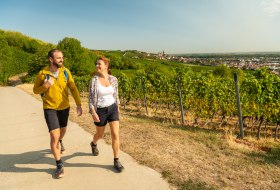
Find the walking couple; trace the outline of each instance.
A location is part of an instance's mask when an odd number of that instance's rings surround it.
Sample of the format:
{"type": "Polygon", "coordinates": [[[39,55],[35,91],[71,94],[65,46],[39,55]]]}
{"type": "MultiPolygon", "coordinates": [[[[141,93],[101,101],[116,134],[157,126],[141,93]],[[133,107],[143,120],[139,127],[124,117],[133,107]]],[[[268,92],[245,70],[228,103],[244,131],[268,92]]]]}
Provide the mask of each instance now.
{"type": "MultiPolygon", "coordinates": [[[[59,49],[54,49],[48,52],[48,57],[50,64],[39,72],[34,83],[33,92],[36,94],[41,94],[43,101],[44,116],[49,130],[50,138],[50,146],[56,162],[55,178],[60,178],[64,176],[64,169],[63,162],[60,155],[65,152],[62,140],[66,132],[70,107],[68,96],[68,90],[70,89],[77,106],[76,111],[79,117],[82,115],[82,110],[80,96],[70,71],[63,66],[63,54],[59,49]]],[[[111,75],[109,59],[101,57],[96,60],[96,71],[89,84],[89,111],[96,126],[96,132],[90,144],[93,156],[97,156],[99,152],[97,145],[98,140],[102,138],[105,130],[105,126],[109,123],[111,132],[113,153],[114,155],[114,167],[119,173],[124,169],[119,160],[119,111],[118,82],[117,78],[111,75]]]]}

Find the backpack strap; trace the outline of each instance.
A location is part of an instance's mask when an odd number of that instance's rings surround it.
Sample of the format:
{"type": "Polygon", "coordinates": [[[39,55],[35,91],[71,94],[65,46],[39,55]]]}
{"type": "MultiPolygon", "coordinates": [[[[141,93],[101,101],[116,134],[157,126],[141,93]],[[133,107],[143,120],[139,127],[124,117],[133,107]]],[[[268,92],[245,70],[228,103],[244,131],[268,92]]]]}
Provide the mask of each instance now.
{"type": "Polygon", "coordinates": [[[64,69],[63,73],[64,71],[64,75],[68,83],[69,76],[68,73],[66,69],[64,69]]]}
{"type": "MultiPolygon", "coordinates": [[[[69,79],[69,77],[68,73],[66,69],[64,69],[63,72],[64,74],[64,78],[65,76],[67,83],[69,79]]],[[[49,80],[50,79],[50,75],[48,74],[43,74],[45,75],[45,79],[49,80]]],[[[40,97],[44,97],[45,93],[39,94],[42,96],[40,97]]]]}
{"type": "MultiPolygon", "coordinates": [[[[50,79],[50,75],[49,74],[45,74],[45,79],[48,80],[50,79]]],[[[42,98],[44,97],[45,93],[42,93],[40,94],[42,98]]]]}

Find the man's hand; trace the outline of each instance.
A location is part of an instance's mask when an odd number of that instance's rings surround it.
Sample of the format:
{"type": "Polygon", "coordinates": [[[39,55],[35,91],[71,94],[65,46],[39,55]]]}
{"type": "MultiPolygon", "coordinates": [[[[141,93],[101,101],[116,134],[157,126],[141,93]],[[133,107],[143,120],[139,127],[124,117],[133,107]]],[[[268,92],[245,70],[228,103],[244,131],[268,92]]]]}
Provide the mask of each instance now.
{"type": "Polygon", "coordinates": [[[82,115],[82,109],[81,105],[78,105],[76,109],[77,115],[80,116],[82,115]]]}
{"type": "Polygon", "coordinates": [[[46,80],[48,79],[45,79],[43,84],[45,88],[49,88],[50,87],[54,84],[54,80],[50,77],[50,79],[46,80]]]}

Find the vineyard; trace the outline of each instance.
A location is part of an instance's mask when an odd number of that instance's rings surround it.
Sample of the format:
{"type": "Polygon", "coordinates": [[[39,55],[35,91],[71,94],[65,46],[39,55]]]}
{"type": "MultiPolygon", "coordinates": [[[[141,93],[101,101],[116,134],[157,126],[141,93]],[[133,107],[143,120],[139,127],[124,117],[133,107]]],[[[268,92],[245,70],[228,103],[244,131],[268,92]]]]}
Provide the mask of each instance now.
{"type": "MultiPolygon", "coordinates": [[[[130,105],[134,105],[136,110],[156,118],[160,118],[163,122],[171,122],[179,125],[184,122],[186,126],[191,126],[210,127],[214,129],[224,129],[237,131],[238,124],[235,85],[232,74],[230,77],[217,76],[209,72],[202,72],[200,73],[194,72],[190,69],[182,69],[174,72],[173,77],[168,77],[157,72],[150,73],[146,72],[139,72],[134,78],[129,78],[122,74],[118,76],[119,80],[119,92],[122,106],[125,108],[130,105]],[[185,120],[181,122],[180,101],[178,91],[178,81],[180,85],[185,120]]],[[[243,123],[245,132],[253,134],[260,138],[261,133],[272,137],[277,138],[279,123],[280,125],[280,77],[269,73],[267,69],[264,68],[251,74],[240,72],[240,93],[243,116],[243,123]]]]}
{"type": "MultiPolygon", "coordinates": [[[[194,72],[191,68],[187,68],[174,69],[168,76],[156,71],[139,71],[132,77],[128,77],[123,73],[116,75],[119,80],[119,95],[122,107],[131,111],[140,114],[150,116],[163,122],[169,122],[178,125],[190,126],[215,129],[216,130],[228,130],[234,133],[238,133],[238,126],[235,83],[233,77],[234,72],[238,72],[243,124],[245,134],[255,135],[259,140],[261,134],[275,138],[278,138],[278,129],[280,122],[280,79],[277,75],[271,74],[266,67],[250,73],[246,73],[240,70],[231,70],[227,68],[227,75],[221,74],[213,72],[194,72]],[[178,92],[178,83],[180,83],[181,97],[184,120],[182,121],[180,105],[180,98],[178,92]]],[[[78,88],[84,94],[87,90],[87,86],[90,76],[75,77],[78,88]]]]}

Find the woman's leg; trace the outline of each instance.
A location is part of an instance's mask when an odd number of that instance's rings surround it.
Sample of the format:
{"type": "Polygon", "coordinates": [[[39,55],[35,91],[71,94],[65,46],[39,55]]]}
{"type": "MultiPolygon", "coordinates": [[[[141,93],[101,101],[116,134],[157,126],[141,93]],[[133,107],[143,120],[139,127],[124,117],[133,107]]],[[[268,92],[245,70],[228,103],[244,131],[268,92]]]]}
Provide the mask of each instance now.
{"type": "Polygon", "coordinates": [[[104,134],[105,128],[105,126],[99,127],[100,126],[96,126],[96,132],[94,136],[93,137],[93,144],[95,144],[96,145],[98,140],[102,138],[104,134]]]}
{"type": "Polygon", "coordinates": [[[114,167],[118,172],[122,172],[124,168],[120,162],[119,159],[119,121],[114,121],[109,123],[110,124],[111,134],[112,141],[112,145],[114,156],[114,167]]]}
{"type": "Polygon", "coordinates": [[[119,121],[113,121],[109,123],[110,125],[111,134],[112,142],[112,146],[114,157],[115,158],[119,158],[119,121]]]}
{"type": "Polygon", "coordinates": [[[97,141],[102,138],[104,133],[105,127],[106,126],[100,127],[96,126],[96,132],[94,136],[93,137],[93,141],[90,143],[92,151],[93,156],[97,156],[99,155],[99,151],[97,147],[97,141]]]}

